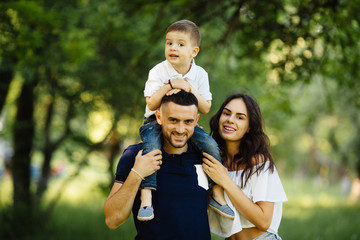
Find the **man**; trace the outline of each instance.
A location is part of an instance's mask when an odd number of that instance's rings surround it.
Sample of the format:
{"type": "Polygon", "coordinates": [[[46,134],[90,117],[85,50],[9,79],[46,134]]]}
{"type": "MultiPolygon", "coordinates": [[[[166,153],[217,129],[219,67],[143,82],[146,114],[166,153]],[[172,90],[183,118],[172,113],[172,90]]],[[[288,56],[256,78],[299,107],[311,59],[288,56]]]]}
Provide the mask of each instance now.
{"type": "Polygon", "coordinates": [[[207,199],[208,181],[201,167],[202,156],[196,152],[188,141],[192,136],[199,117],[196,97],[191,93],[180,91],[179,93],[163,97],[160,108],[156,113],[156,120],[162,128],[163,146],[162,150],[155,150],[143,156],[141,155],[142,144],[129,146],[124,152],[118,164],[115,182],[104,206],[104,213],[106,217],[106,223],[110,229],[114,229],[121,225],[129,218],[131,212],[136,216],[140,206],[140,196],[139,186],[144,177],[148,176],[157,170],[157,188],[152,197],[154,207],[156,211],[154,219],[150,221],[139,221],[134,218],[137,235],[134,239],[141,240],[211,240],[207,214],[207,199]]]}

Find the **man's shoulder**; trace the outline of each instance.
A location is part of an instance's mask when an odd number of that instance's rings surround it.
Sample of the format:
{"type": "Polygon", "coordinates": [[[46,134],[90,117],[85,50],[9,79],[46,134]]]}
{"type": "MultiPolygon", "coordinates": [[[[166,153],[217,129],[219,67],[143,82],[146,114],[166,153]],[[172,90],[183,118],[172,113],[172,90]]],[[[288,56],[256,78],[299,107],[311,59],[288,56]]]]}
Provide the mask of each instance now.
{"type": "Polygon", "coordinates": [[[131,152],[137,154],[142,148],[142,143],[138,143],[138,144],[129,145],[124,151],[124,153],[127,152],[131,152]]]}
{"type": "Polygon", "coordinates": [[[142,143],[136,143],[138,144],[133,144],[128,146],[126,149],[133,149],[131,150],[138,149],[142,149],[142,143]]]}
{"type": "Polygon", "coordinates": [[[135,161],[136,156],[138,153],[142,148],[142,144],[135,144],[129,146],[125,149],[118,162],[116,174],[116,180],[121,181],[125,181],[126,178],[135,161]]]}
{"type": "Polygon", "coordinates": [[[135,159],[135,157],[142,148],[142,143],[138,143],[138,144],[129,145],[124,151],[120,159],[120,161],[126,161],[130,159],[135,159]]]}

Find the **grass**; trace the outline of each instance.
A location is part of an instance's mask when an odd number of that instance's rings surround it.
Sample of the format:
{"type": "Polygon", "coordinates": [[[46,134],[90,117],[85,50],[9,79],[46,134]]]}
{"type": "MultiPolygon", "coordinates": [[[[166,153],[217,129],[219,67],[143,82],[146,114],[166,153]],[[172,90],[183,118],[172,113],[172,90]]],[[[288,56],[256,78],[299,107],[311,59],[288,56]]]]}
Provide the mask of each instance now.
{"type": "MultiPolygon", "coordinates": [[[[338,185],[327,187],[315,185],[309,180],[304,180],[282,179],[289,201],[284,204],[283,214],[283,218],[280,226],[279,233],[282,238],[287,240],[308,239],[318,240],[323,239],[346,239],[353,240],[360,239],[360,202],[351,206],[343,195],[342,197],[338,185]]],[[[25,239],[31,240],[60,240],[65,239],[70,240],[74,239],[79,240],[84,239],[89,240],[108,239],[127,240],[134,239],[135,233],[135,229],[132,218],[116,230],[112,231],[107,228],[104,221],[104,216],[102,212],[102,207],[106,197],[88,184],[83,185],[85,181],[81,180],[74,182],[69,189],[65,192],[63,197],[55,209],[51,219],[46,226],[39,226],[43,229],[25,239]]],[[[9,193],[11,189],[4,187],[7,181],[0,181],[0,215],[4,210],[10,200],[9,193]]],[[[212,240],[219,240],[223,238],[213,235],[212,240]]],[[[5,230],[2,223],[0,221],[0,232],[5,230]]]]}
{"type": "Polygon", "coordinates": [[[338,185],[327,187],[315,184],[309,180],[305,181],[287,180],[284,184],[288,197],[289,201],[284,204],[283,216],[279,231],[280,236],[284,239],[311,239],[315,240],[326,239],[346,239],[353,240],[360,239],[360,219],[359,215],[360,211],[360,203],[354,204],[349,203],[346,196],[343,196],[338,185]]]}

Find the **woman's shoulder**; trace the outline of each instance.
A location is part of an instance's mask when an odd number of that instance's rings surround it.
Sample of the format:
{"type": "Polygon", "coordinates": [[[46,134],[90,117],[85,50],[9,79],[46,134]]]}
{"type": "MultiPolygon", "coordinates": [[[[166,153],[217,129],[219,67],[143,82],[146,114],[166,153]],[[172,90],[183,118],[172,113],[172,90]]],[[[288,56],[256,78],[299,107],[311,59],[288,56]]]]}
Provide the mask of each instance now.
{"type": "Polygon", "coordinates": [[[272,160],[272,159],[267,158],[262,154],[258,154],[252,158],[252,164],[255,169],[255,171],[262,170],[271,170],[271,173],[274,169],[274,164],[272,160]]]}
{"type": "Polygon", "coordinates": [[[255,166],[260,165],[258,164],[263,164],[263,163],[271,160],[267,159],[266,159],[264,155],[260,153],[252,157],[252,165],[255,166]]]}

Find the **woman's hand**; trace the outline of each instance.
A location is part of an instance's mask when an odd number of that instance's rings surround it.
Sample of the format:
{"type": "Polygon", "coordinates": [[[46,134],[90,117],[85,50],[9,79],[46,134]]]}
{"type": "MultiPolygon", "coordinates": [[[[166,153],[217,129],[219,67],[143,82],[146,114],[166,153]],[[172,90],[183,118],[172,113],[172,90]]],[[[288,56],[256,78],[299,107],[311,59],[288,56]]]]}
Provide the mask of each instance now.
{"type": "Polygon", "coordinates": [[[212,156],[206,153],[203,153],[204,158],[203,159],[203,163],[202,165],[203,169],[208,176],[215,182],[220,186],[224,186],[226,181],[231,180],[229,176],[228,170],[218,161],[212,156]]]}

